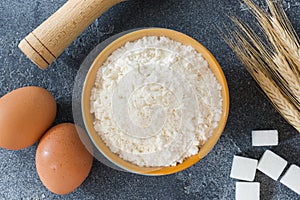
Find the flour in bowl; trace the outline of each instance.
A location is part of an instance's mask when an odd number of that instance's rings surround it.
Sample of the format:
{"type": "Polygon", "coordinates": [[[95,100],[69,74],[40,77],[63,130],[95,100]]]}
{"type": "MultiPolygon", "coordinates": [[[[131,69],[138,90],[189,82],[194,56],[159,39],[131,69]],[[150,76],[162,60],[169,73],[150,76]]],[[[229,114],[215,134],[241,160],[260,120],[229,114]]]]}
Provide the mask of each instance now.
{"type": "Polygon", "coordinates": [[[111,151],[123,159],[139,166],[150,167],[174,166],[191,156],[197,154],[202,145],[210,138],[221,117],[222,111],[222,88],[208,65],[207,61],[193,48],[182,44],[166,37],[147,36],[132,42],[128,42],[112,53],[98,70],[94,87],[92,88],[90,100],[91,112],[94,116],[94,128],[98,134],[111,151]]]}

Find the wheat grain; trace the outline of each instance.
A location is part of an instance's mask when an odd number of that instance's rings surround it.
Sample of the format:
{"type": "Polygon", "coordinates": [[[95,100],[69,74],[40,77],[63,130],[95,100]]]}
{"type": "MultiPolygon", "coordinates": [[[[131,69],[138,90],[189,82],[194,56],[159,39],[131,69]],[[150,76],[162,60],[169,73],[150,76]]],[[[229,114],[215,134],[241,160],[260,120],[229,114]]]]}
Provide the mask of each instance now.
{"type": "Polygon", "coordinates": [[[259,85],[274,106],[283,117],[300,133],[300,45],[299,38],[288,19],[279,1],[266,0],[270,9],[270,13],[262,9],[250,0],[243,0],[249,7],[252,13],[256,18],[259,25],[258,27],[264,35],[261,38],[250,26],[243,23],[233,16],[232,21],[240,28],[228,31],[232,38],[223,35],[227,43],[233,50],[246,68],[259,85]]]}
{"type": "Polygon", "coordinates": [[[271,17],[273,18],[270,18],[273,29],[274,38],[272,44],[276,47],[278,52],[280,52],[285,55],[285,56],[289,61],[291,69],[300,77],[300,47],[297,39],[293,38],[292,35],[293,37],[292,31],[289,31],[282,27],[281,24],[277,18],[271,17]]]}
{"type": "Polygon", "coordinates": [[[260,66],[263,67],[275,78],[280,86],[281,86],[284,93],[287,96],[292,100],[294,105],[300,110],[300,81],[299,77],[290,67],[291,65],[285,55],[284,55],[279,51],[277,50],[276,46],[272,44],[269,48],[250,27],[241,23],[237,18],[232,18],[233,22],[235,22],[242,31],[251,42],[254,47],[260,52],[261,56],[265,61],[269,65],[264,65],[260,66]]]}
{"type": "Polygon", "coordinates": [[[300,83],[299,76],[296,76],[292,69],[288,66],[290,66],[286,59],[286,57],[279,52],[278,53],[272,60],[274,63],[273,72],[276,73],[276,77],[280,80],[280,84],[281,82],[283,87],[287,90],[286,94],[290,97],[296,107],[300,110],[300,83]]]}
{"type": "Polygon", "coordinates": [[[260,52],[255,49],[242,35],[238,33],[234,33],[236,40],[234,41],[226,39],[228,43],[238,56],[249,72],[260,86],[270,100],[271,102],[278,111],[286,120],[288,122],[300,132],[300,115],[299,111],[295,107],[282,93],[278,87],[270,77],[269,73],[265,71],[265,68],[262,68],[265,64],[260,55],[260,52]]]}
{"type": "Polygon", "coordinates": [[[256,76],[256,79],[261,87],[265,92],[265,93],[278,111],[299,133],[300,131],[300,115],[299,111],[295,108],[293,104],[290,103],[288,99],[286,99],[279,89],[270,79],[265,76],[265,74],[258,71],[255,76],[256,76]]]}

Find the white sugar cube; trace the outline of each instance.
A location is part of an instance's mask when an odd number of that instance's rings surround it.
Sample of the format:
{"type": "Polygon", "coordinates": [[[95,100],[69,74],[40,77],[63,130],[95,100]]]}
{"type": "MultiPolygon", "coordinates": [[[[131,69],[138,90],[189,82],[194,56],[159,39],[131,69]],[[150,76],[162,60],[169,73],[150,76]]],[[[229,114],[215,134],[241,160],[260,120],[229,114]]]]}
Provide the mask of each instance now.
{"type": "Polygon", "coordinates": [[[261,158],[258,163],[257,169],[259,170],[274,180],[277,180],[283,171],[287,164],[287,161],[282,158],[276,154],[269,150],[266,150],[261,158]]]}
{"type": "Polygon", "coordinates": [[[238,200],[259,200],[260,198],[260,183],[256,182],[236,182],[236,194],[235,199],[238,200]]]}
{"type": "Polygon", "coordinates": [[[244,157],[238,156],[234,156],[232,165],[230,177],[233,178],[241,180],[249,181],[253,181],[255,177],[256,169],[258,161],[256,159],[252,159],[244,157]]]}
{"type": "Polygon", "coordinates": [[[300,195],[300,167],[299,167],[295,165],[291,165],[290,167],[284,175],[280,181],[280,182],[288,187],[292,190],[296,192],[296,193],[300,195]]]}
{"type": "Polygon", "coordinates": [[[278,145],[278,131],[276,130],[253,130],[252,133],[252,146],[273,146],[278,145]]]}

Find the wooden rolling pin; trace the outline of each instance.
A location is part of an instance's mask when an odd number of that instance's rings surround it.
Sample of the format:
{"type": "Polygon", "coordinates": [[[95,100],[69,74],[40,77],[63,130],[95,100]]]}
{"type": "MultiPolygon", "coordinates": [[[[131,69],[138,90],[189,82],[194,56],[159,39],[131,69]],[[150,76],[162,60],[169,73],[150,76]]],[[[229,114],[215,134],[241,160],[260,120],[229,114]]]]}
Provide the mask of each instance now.
{"type": "Polygon", "coordinates": [[[97,18],[107,10],[114,5],[124,0],[68,0],[64,5],[45,21],[33,31],[28,35],[19,43],[19,47],[27,57],[39,67],[42,69],[46,69],[64,50],[67,47],[71,44],[80,33],[84,30],[97,18]]]}

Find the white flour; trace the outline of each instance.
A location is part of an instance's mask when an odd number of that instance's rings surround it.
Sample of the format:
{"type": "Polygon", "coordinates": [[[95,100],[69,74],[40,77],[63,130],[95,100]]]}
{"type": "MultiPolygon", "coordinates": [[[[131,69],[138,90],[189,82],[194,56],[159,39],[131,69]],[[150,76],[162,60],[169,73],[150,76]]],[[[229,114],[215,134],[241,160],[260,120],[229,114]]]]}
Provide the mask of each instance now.
{"type": "Polygon", "coordinates": [[[90,100],[91,110],[95,117],[94,128],[110,150],[122,158],[139,166],[155,167],[162,166],[173,166],[182,162],[185,158],[198,153],[199,149],[208,139],[217,125],[222,113],[222,103],[221,86],[208,66],[206,60],[190,46],[186,46],[165,37],[148,36],[133,42],[129,42],[112,53],[98,71],[96,81],[92,91],[90,100]]]}

